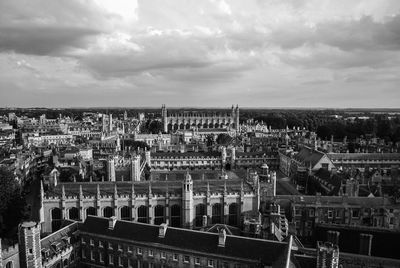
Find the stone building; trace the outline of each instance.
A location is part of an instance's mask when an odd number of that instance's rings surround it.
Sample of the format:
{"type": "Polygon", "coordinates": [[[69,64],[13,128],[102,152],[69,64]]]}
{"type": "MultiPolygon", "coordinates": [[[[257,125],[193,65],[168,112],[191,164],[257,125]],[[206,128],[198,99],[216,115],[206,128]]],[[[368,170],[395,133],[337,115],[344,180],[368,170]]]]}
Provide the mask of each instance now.
{"type": "Polygon", "coordinates": [[[205,128],[224,128],[228,127],[233,128],[239,130],[239,108],[237,105],[236,108],[233,105],[230,114],[211,114],[191,112],[184,112],[176,114],[169,114],[165,105],[163,105],[161,109],[161,113],[163,126],[165,133],[176,130],[181,129],[187,129],[196,128],[200,129],[205,128]]]}
{"type": "MultiPolygon", "coordinates": [[[[132,182],[70,183],[59,184],[55,187],[42,194],[43,232],[51,232],[58,229],[63,219],[80,220],[84,221],[88,215],[94,215],[108,217],[115,216],[119,219],[155,224],[160,224],[168,221],[170,225],[175,227],[198,228],[203,225],[203,216],[206,215],[209,224],[223,223],[235,226],[241,225],[241,214],[251,211],[258,211],[260,202],[260,186],[258,182],[250,184],[241,179],[193,180],[188,172],[183,181],[152,181],[132,182]]],[[[271,179],[271,183],[275,188],[275,184],[271,179]]],[[[276,174],[273,175],[276,180],[276,174]]]]}

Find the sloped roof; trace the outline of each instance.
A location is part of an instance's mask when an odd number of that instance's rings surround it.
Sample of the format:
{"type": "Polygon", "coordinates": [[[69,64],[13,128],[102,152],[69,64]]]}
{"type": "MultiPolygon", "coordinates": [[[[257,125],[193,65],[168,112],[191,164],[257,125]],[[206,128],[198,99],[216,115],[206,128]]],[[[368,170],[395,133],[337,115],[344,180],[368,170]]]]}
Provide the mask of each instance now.
{"type": "Polygon", "coordinates": [[[327,154],[330,159],[334,161],[347,160],[399,160],[400,162],[400,153],[329,153],[327,154]]]}
{"type": "Polygon", "coordinates": [[[324,153],[310,148],[311,147],[304,147],[293,157],[298,161],[303,163],[307,166],[309,166],[314,167],[321,159],[324,155],[324,153]]]}
{"type": "Polygon", "coordinates": [[[164,238],[159,238],[159,226],[134,222],[124,221],[119,220],[116,222],[113,230],[108,229],[108,218],[103,218],[95,216],[88,216],[85,222],[80,227],[80,231],[88,233],[108,236],[111,238],[132,240],[132,242],[153,243],[159,246],[180,248],[184,250],[200,252],[204,254],[215,254],[229,257],[246,259],[255,261],[259,261],[265,265],[271,265],[279,259],[287,250],[288,243],[226,235],[225,247],[218,247],[218,234],[214,233],[196,231],[192,230],[168,227],[164,238]]]}

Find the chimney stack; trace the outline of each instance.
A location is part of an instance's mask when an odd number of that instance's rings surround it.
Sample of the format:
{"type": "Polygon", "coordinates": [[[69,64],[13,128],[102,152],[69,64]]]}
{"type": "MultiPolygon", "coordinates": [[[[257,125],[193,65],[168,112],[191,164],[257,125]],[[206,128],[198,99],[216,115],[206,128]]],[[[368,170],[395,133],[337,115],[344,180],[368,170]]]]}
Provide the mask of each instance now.
{"type": "Polygon", "coordinates": [[[159,238],[163,238],[165,237],[168,225],[169,224],[163,223],[159,226],[159,238]]]}
{"type": "Polygon", "coordinates": [[[113,230],[115,226],[117,219],[117,217],[113,216],[109,218],[109,225],[108,229],[111,230],[113,230]]]}
{"type": "Polygon", "coordinates": [[[226,233],[225,229],[221,228],[219,231],[218,238],[218,247],[225,247],[226,235],[226,233]]]}
{"type": "Polygon", "coordinates": [[[370,256],[371,254],[372,241],[373,235],[369,234],[360,233],[360,242],[359,253],[363,255],[366,255],[370,256]]]}

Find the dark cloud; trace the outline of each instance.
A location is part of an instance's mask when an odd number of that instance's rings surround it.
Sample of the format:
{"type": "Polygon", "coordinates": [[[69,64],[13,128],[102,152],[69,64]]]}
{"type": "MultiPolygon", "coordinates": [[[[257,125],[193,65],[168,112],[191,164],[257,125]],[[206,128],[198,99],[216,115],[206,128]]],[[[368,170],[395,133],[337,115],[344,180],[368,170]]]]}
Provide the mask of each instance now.
{"type": "Polygon", "coordinates": [[[279,45],[285,49],[291,49],[302,46],[306,44],[325,44],[329,46],[336,47],[344,51],[363,50],[367,50],[371,51],[378,50],[396,50],[400,49],[400,16],[398,13],[396,16],[388,17],[382,22],[377,22],[370,16],[364,16],[357,20],[352,20],[348,21],[344,20],[327,21],[319,23],[313,26],[309,26],[302,24],[287,25],[283,28],[276,29],[268,38],[269,41],[279,45]]]}
{"type": "Polygon", "coordinates": [[[78,28],[56,27],[49,26],[43,27],[36,27],[26,26],[23,28],[18,28],[4,27],[0,26],[0,51],[14,51],[18,53],[41,55],[61,55],[68,49],[72,47],[75,48],[83,48],[87,47],[89,37],[98,34],[99,32],[92,29],[78,28]]]}

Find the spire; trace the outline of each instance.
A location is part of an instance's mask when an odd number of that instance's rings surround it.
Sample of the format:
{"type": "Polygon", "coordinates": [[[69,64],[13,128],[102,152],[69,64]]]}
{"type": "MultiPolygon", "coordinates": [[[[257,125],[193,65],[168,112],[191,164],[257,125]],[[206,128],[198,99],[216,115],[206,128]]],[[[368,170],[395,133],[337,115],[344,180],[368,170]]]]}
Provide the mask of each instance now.
{"type": "Polygon", "coordinates": [[[66,198],[65,189],[64,185],[62,185],[62,199],[65,199],[66,198]]]}
{"type": "Polygon", "coordinates": [[[115,182],[114,187],[114,196],[117,197],[118,195],[117,189],[117,185],[115,182]]]}
{"type": "Polygon", "coordinates": [[[242,180],[241,183],[241,193],[244,193],[244,185],[242,180]]]}
{"type": "Polygon", "coordinates": [[[210,195],[210,186],[208,181],[207,184],[207,195],[210,195]]]}
{"type": "Polygon", "coordinates": [[[97,184],[97,190],[96,194],[99,199],[101,195],[100,192],[100,184],[97,184]]]}
{"type": "Polygon", "coordinates": [[[40,180],[40,195],[42,202],[44,198],[44,191],[43,182],[44,181],[40,180]]]}
{"type": "Polygon", "coordinates": [[[83,198],[83,194],[82,185],[80,185],[79,188],[79,196],[81,200],[83,198]]]}
{"type": "Polygon", "coordinates": [[[226,180],[224,182],[224,193],[226,194],[227,193],[227,189],[226,180]]]}

